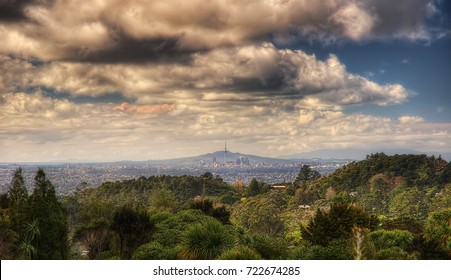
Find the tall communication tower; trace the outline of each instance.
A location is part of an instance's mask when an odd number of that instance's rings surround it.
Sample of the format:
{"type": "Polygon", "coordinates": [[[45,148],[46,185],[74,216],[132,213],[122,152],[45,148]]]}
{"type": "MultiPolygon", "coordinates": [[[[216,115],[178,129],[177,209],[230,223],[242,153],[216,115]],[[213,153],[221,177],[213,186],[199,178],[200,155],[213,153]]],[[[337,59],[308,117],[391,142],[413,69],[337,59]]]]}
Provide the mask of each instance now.
{"type": "Polygon", "coordinates": [[[225,139],[225,143],[224,158],[224,165],[227,165],[227,152],[228,154],[227,148],[226,141],[225,139]]]}

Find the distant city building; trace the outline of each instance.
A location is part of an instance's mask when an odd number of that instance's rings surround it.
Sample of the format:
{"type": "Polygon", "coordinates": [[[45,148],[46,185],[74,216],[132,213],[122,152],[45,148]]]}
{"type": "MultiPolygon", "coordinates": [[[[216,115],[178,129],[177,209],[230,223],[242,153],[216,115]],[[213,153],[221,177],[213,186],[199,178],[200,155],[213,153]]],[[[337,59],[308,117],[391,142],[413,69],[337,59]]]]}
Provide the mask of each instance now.
{"type": "Polygon", "coordinates": [[[224,165],[227,165],[227,151],[228,153],[227,148],[226,142],[225,140],[225,144],[224,157],[224,165]]]}

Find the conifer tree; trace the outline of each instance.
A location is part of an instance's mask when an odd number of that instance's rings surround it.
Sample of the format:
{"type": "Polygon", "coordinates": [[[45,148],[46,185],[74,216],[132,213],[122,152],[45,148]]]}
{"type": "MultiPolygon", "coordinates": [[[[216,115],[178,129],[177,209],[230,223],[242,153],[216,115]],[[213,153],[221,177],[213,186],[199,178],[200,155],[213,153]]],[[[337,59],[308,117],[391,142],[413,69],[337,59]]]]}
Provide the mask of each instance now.
{"type": "Polygon", "coordinates": [[[40,168],[37,172],[34,180],[35,187],[33,192],[29,199],[30,203],[30,210],[28,214],[29,222],[37,223],[40,234],[39,239],[34,240],[33,244],[36,250],[37,259],[65,259],[68,255],[68,233],[67,214],[65,210],[57,199],[55,189],[51,182],[46,177],[44,170],[40,168]]]}
{"type": "Polygon", "coordinates": [[[18,167],[15,171],[12,179],[10,188],[8,192],[8,199],[10,206],[18,205],[19,204],[26,201],[28,198],[28,193],[27,191],[22,173],[22,169],[18,167]]]}

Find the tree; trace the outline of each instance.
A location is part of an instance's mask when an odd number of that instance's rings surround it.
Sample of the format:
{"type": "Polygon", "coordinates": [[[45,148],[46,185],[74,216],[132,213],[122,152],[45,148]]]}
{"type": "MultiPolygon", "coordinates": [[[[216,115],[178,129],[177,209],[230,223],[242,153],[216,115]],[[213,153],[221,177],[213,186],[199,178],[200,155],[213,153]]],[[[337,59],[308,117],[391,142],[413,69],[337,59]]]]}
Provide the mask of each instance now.
{"type": "Polygon", "coordinates": [[[22,170],[23,169],[19,168],[15,170],[15,171],[12,179],[10,188],[8,192],[8,200],[11,206],[18,205],[24,202],[28,199],[28,194],[27,190],[25,186],[24,179],[22,174],[22,170]]]}
{"type": "Polygon", "coordinates": [[[424,235],[427,241],[438,240],[444,250],[448,251],[451,257],[451,208],[447,208],[442,210],[430,213],[424,230],[424,235]]]}
{"type": "Polygon", "coordinates": [[[277,237],[264,235],[260,234],[256,234],[252,236],[251,243],[250,247],[256,251],[260,255],[265,259],[283,259],[287,257],[288,253],[288,243],[285,238],[281,237],[277,237]]]}
{"type": "MultiPolygon", "coordinates": [[[[39,167],[34,180],[34,189],[32,194],[29,198],[29,205],[27,209],[27,214],[28,226],[33,225],[38,229],[40,234],[38,239],[32,239],[31,243],[36,250],[37,259],[67,259],[69,250],[68,241],[68,233],[67,214],[61,203],[57,200],[54,187],[51,182],[47,179],[44,170],[39,167]]],[[[22,241],[30,241],[25,234],[22,241]]]]}
{"type": "Polygon", "coordinates": [[[0,233],[0,239],[4,240],[4,242],[5,252],[11,252],[15,251],[18,255],[18,250],[13,250],[13,248],[17,249],[18,244],[22,238],[20,236],[24,231],[30,219],[27,217],[29,212],[28,195],[24,180],[21,167],[15,170],[7,195],[5,195],[6,199],[2,208],[6,208],[2,212],[2,217],[4,227],[0,233]]]}
{"type": "Polygon", "coordinates": [[[430,207],[430,211],[438,211],[438,210],[450,207],[451,203],[451,183],[449,183],[438,193],[434,194],[434,196],[432,199],[430,207]]]}
{"type": "Polygon", "coordinates": [[[268,192],[270,186],[262,182],[260,182],[255,178],[253,178],[249,184],[246,189],[246,196],[254,196],[268,192]]]}
{"type": "Polygon", "coordinates": [[[372,232],[368,234],[368,238],[378,251],[394,247],[398,247],[406,251],[410,250],[411,248],[414,237],[413,234],[406,230],[385,230],[377,230],[372,232]]]}
{"type": "Polygon", "coordinates": [[[224,224],[230,224],[230,213],[226,208],[224,205],[219,206],[215,206],[213,200],[209,199],[199,198],[201,199],[195,199],[195,200],[191,202],[190,207],[192,209],[197,209],[201,210],[204,214],[211,216],[215,218],[224,224]]]}
{"type": "Polygon", "coordinates": [[[251,234],[263,234],[271,236],[276,236],[282,234],[284,231],[284,225],[281,218],[281,214],[286,205],[285,197],[279,193],[267,193],[269,194],[260,195],[250,198],[248,198],[234,208],[231,215],[231,220],[234,225],[243,227],[251,234]]]}
{"type": "Polygon", "coordinates": [[[318,209],[315,216],[311,219],[306,227],[301,226],[301,230],[302,238],[316,245],[327,246],[332,241],[336,239],[349,239],[352,235],[352,231],[354,227],[366,228],[373,229],[376,225],[376,219],[364,211],[361,207],[351,204],[344,204],[340,203],[338,204],[332,204],[331,208],[328,212],[318,209]]]}
{"type": "Polygon", "coordinates": [[[150,198],[150,209],[152,212],[161,211],[168,211],[172,213],[175,213],[180,207],[179,203],[174,192],[168,189],[160,188],[153,190],[153,191],[150,198]]]}
{"type": "Polygon", "coordinates": [[[393,197],[390,201],[389,207],[389,211],[394,214],[401,216],[401,217],[406,216],[422,218],[426,215],[426,211],[421,206],[421,202],[423,199],[423,194],[416,188],[412,188],[400,192],[393,197]]]}
{"type": "Polygon", "coordinates": [[[110,201],[104,201],[92,196],[85,194],[77,193],[77,205],[74,219],[75,221],[74,229],[75,233],[74,237],[76,241],[80,242],[88,252],[87,255],[89,259],[100,259],[102,252],[108,250],[111,242],[111,234],[110,225],[114,211],[114,207],[110,201]]]}
{"type": "Polygon", "coordinates": [[[155,227],[149,216],[145,210],[134,207],[130,205],[126,205],[121,207],[114,213],[111,228],[118,236],[118,245],[121,258],[126,259],[130,259],[133,253],[133,251],[141,245],[147,243],[150,239],[155,227]]]}
{"type": "Polygon", "coordinates": [[[308,182],[313,181],[320,178],[321,176],[319,172],[317,170],[313,170],[309,165],[302,165],[302,166],[296,178],[294,183],[298,186],[302,186],[308,182]]]}
{"type": "Polygon", "coordinates": [[[0,258],[1,260],[12,259],[14,250],[15,244],[17,240],[17,233],[13,231],[10,227],[10,223],[7,216],[3,214],[1,210],[0,211],[0,258]]]}

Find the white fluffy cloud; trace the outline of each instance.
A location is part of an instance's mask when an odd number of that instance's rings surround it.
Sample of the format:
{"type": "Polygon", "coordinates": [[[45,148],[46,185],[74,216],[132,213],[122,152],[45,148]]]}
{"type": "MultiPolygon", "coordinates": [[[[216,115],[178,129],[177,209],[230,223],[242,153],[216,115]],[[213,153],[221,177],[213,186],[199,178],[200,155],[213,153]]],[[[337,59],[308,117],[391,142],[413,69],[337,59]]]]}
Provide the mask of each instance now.
{"type": "Polygon", "coordinates": [[[7,69],[10,74],[2,78],[0,85],[4,88],[10,90],[15,87],[46,87],[61,92],[68,92],[75,96],[97,96],[118,91],[142,103],[153,100],[152,104],[173,103],[173,99],[191,99],[209,101],[239,101],[258,102],[267,98],[276,99],[288,99],[307,107],[329,107],[371,103],[382,105],[398,104],[406,101],[411,94],[407,89],[397,84],[380,85],[361,76],[349,73],[336,56],[332,55],[324,62],[299,50],[278,50],[269,42],[257,45],[216,49],[206,53],[195,55],[190,65],[166,64],[154,66],[126,65],[113,65],[57,62],[35,66],[27,61],[3,56],[0,62],[0,68],[7,69]],[[176,94],[181,91],[190,94],[176,94]],[[17,75],[24,72],[26,75],[17,75]]]}
{"type": "Polygon", "coordinates": [[[425,121],[422,117],[416,116],[402,116],[398,118],[399,123],[402,124],[410,124],[421,123],[425,121]]]}
{"type": "Polygon", "coordinates": [[[297,152],[331,148],[378,148],[382,149],[407,148],[423,150],[445,150],[451,135],[451,124],[438,124],[411,122],[401,122],[390,118],[356,114],[347,115],[340,111],[328,110],[320,110],[316,108],[298,108],[292,111],[280,109],[289,105],[276,101],[268,101],[259,103],[253,106],[245,106],[229,102],[207,101],[201,106],[195,106],[188,101],[175,108],[169,105],[153,106],[143,106],[128,104],[117,105],[109,103],[78,103],[68,100],[55,99],[40,92],[34,93],[9,93],[0,95],[0,128],[2,152],[2,161],[79,159],[80,160],[119,160],[124,158],[137,160],[176,157],[184,153],[193,155],[222,148],[223,139],[230,139],[231,150],[276,156],[297,152]]]}

